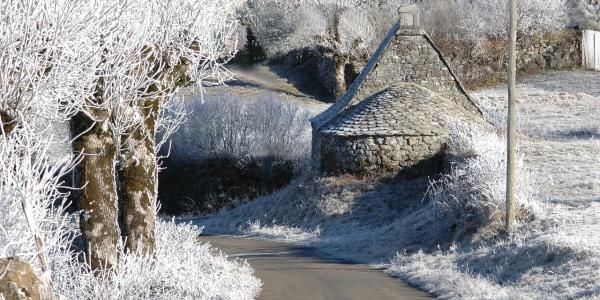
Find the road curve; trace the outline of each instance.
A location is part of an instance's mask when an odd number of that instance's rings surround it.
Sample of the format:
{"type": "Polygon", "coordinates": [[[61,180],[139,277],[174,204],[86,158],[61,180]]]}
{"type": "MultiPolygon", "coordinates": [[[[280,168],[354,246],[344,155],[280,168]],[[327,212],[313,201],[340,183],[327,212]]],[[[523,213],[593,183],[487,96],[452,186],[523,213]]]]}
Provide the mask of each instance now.
{"type": "Polygon", "coordinates": [[[201,241],[209,242],[232,258],[237,257],[246,259],[255,270],[257,276],[263,281],[263,290],[258,299],[263,300],[283,300],[308,299],[312,300],[327,299],[361,299],[376,300],[395,299],[399,300],[418,299],[430,299],[431,296],[367,265],[357,264],[344,261],[325,258],[310,248],[268,241],[221,236],[200,236],[201,241]]]}

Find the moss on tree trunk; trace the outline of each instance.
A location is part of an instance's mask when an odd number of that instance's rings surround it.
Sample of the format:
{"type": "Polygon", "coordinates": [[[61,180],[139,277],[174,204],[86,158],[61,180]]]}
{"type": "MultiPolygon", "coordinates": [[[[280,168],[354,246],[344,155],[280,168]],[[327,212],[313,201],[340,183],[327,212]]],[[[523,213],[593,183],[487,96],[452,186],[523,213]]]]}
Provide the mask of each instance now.
{"type": "Polygon", "coordinates": [[[140,254],[152,254],[155,246],[155,230],[158,189],[158,168],[156,154],[155,135],[156,120],[158,116],[159,99],[145,101],[140,109],[145,120],[143,124],[130,130],[124,139],[126,152],[120,173],[122,198],[123,202],[123,235],[126,239],[125,244],[127,250],[140,254]]]}
{"type": "Polygon", "coordinates": [[[117,147],[110,131],[103,127],[101,123],[95,123],[86,116],[80,112],[71,122],[73,136],[82,135],[74,141],[73,150],[77,153],[85,154],[77,169],[77,187],[83,187],[79,194],[79,206],[81,210],[80,221],[80,228],[85,241],[87,259],[92,269],[99,270],[112,267],[117,264],[120,234],[118,222],[118,205],[117,186],[115,178],[116,170],[117,147]]]}

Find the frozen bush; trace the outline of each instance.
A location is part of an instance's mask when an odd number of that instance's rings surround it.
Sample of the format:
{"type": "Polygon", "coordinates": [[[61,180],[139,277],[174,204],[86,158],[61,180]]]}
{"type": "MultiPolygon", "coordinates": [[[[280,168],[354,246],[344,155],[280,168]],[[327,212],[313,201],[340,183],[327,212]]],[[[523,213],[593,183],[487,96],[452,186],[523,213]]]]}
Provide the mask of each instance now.
{"type": "Polygon", "coordinates": [[[318,240],[321,233],[320,227],[318,225],[315,229],[305,230],[301,228],[274,224],[262,224],[260,220],[247,221],[247,228],[244,229],[245,233],[250,236],[267,237],[271,239],[287,242],[300,243],[309,243],[318,240]]]}
{"type": "Polygon", "coordinates": [[[25,125],[17,128],[8,136],[0,136],[0,257],[19,257],[28,261],[47,286],[50,287],[52,276],[59,272],[64,259],[64,255],[68,250],[73,232],[66,224],[65,207],[66,195],[59,190],[62,184],[61,178],[70,172],[76,161],[69,155],[54,159],[50,158],[50,148],[53,147],[52,136],[43,131],[39,136],[34,136],[25,125]]]}
{"type": "MultiPolygon", "coordinates": [[[[438,181],[432,183],[430,196],[437,212],[446,215],[452,216],[457,226],[457,235],[461,235],[473,230],[478,230],[491,224],[495,225],[502,224],[505,212],[506,170],[506,147],[503,139],[494,132],[477,125],[468,125],[451,120],[447,122],[451,132],[448,141],[451,170],[438,181]]],[[[522,154],[518,154],[517,167],[517,218],[521,221],[525,221],[535,209],[533,198],[535,193],[535,183],[530,171],[525,165],[522,154]]]]}
{"type": "Polygon", "coordinates": [[[189,113],[187,122],[172,137],[172,156],[175,160],[186,161],[195,161],[210,158],[256,159],[269,156],[278,159],[293,161],[303,161],[309,156],[311,143],[310,134],[309,113],[296,104],[288,100],[278,99],[270,94],[259,94],[251,98],[227,94],[205,95],[203,100],[200,96],[192,96],[184,99],[186,109],[189,113]]]}
{"type": "MultiPolygon", "coordinates": [[[[423,23],[428,33],[436,39],[466,40],[476,42],[482,42],[489,38],[504,39],[508,36],[509,17],[508,2],[501,0],[474,0],[458,0],[454,1],[436,0],[426,0],[421,3],[423,10],[423,23]]],[[[520,0],[518,4],[518,30],[520,35],[526,35],[549,32],[563,29],[567,24],[567,15],[568,9],[564,0],[520,0]]]]}
{"type": "MultiPolygon", "coordinates": [[[[497,38],[504,38],[508,36],[509,17],[508,2],[503,0],[479,0],[475,1],[467,0],[458,0],[457,3],[462,11],[463,17],[459,20],[461,29],[465,31],[465,36],[471,40],[475,40],[488,37],[497,38]]],[[[537,33],[541,33],[559,30],[565,27],[567,19],[567,8],[564,0],[523,0],[518,2],[518,30],[520,34],[527,35],[537,33]]]]}
{"type": "Polygon", "coordinates": [[[239,260],[229,261],[225,255],[218,253],[208,244],[200,244],[197,239],[200,229],[193,225],[159,221],[156,227],[156,249],[153,256],[121,253],[118,266],[101,274],[95,274],[84,265],[72,263],[62,278],[58,281],[60,289],[58,293],[68,299],[252,299],[257,296],[261,283],[253,274],[253,270],[246,261],[239,260]]]}
{"type": "Polygon", "coordinates": [[[292,1],[256,0],[249,0],[246,4],[243,13],[243,18],[246,25],[250,26],[268,55],[273,56],[284,54],[292,48],[292,40],[288,38],[293,34],[296,29],[296,20],[295,15],[289,14],[299,5],[292,1]]]}

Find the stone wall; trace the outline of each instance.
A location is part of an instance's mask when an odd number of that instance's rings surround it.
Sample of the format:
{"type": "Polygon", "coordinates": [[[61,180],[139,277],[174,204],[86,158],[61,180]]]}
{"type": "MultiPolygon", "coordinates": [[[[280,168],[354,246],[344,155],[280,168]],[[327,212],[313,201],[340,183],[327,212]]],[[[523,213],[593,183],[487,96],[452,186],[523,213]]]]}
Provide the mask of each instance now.
{"type": "MultiPolygon", "coordinates": [[[[468,89],[475,89],[490,86],[505,81],[507,74],[507,45],[505,40],[490,40],[482,44],[465,41],[437,39],[436,44],[444,55],[453,69],[468,89]]],[[[581,30],[563,30],[558,32],[552,32],[527,36],[519,36],[517,44],[518,49],[517,64],[520,74],[536,74],[548,70],[572,69],[580,68],[582,63],[581,37],[581,30]]]]}
{"type": "Polygon", "coordinates": [[[443,146],[440,137],[432,136],[399,136],[377,137],[344,137],[329,135],[319,135],[319,148],[321,159],[321,170],[326,173],[338,174],[343,173],[363,174],[368,173],[376,173],[384,171],[406,171],[412,175],[435,174],[440,168],[443,162],[440,158],[443,146]]]}

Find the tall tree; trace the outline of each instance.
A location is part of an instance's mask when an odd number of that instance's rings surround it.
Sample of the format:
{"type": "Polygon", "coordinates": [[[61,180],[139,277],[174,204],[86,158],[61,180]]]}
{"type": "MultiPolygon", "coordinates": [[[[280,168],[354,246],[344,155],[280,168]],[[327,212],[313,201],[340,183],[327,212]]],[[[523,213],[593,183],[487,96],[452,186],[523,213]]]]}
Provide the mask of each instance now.
{"type": "MultiPolygon", "coordinates": [[[[154,246],[154,230],[157,206],[158,186],[158,153],[160,146],[159,136],[163,140],[180,125],[177,121],[167,122],[162,118],[165,108],[170,107],[179,88],[194,82],[200,86],[221,83],[230,76],[223,65],[235,50],[235,43],[230,42],[234,37],[236,26],[236,10],[241,1],[190,1],[186,0],[166,1],[155,0],[150,2],[145,1],[139,9],[146,9],[150,5],[151,19],[155,21],[150,29],[153,33],[146,42],[142,59],[148,63],[150,67],[145,75],[152,81],[142,88],[135,102],[136,123],[126,131],[121,139],[123,151],[120,175],[122,180],[123,208],[123,226],[127,249],[140,253],[152,253],[154,246]]],[[[182,120],[176,116],[173,120],[182,120]]]]}
{"type": "Polygon", "coordinates": [[[84,158],[78,167],[77,186],[83,187],[79,193],[80,227],[86,243],[86,253],[92,269],[101,269],[110,268],[116,265],[121,243],[121,233],[119,225],[119,211],[116,174],[118,160],[120,156],[122,135],[136,125],[138,121],[135,111],[136,100],[139,96],[139,91],[153,82],[146,74],[151,67],[148,62],[142,59],[144,47],[149,35],[147,24],[151,13],[136,10],[133,2],[105,1],[96,13],[97,26],[89,26],[90,40],[99,47],[94,73],[95,80],[92,86],[93,94],[85,99],[81,109],[71,122],[71,129],[74,140],[73,151],[84,158]]]}
{"type": "MultiPolygon", "coordinates": [[[[193,80],[202,87],[208,79],[213,83],[219,83],[228,75],[223,65],[231,50],[228,46],[236,25],[235,9],[240,1],[191,0],[161,1],[155,0],[149,1],[133,0],[124,2],[115,0],[103,2],[103,8],[98,10],[98,25],[88,33],[99,48],[92,96],[85,99],[82,109],[73,120],[71,128],[76,139],[73,145],[74,151],[85,156],[79,167],[80,205],[81,211],[80,226],[85,239],[90,263],[93,268],[98,269],[114,266],[120,249],[120,236],[124,237],[126,250],[141,254],[151,254],[154,248],[154,233],[156,217],[158,176],[157,153],[159,148],[156,140],[160,130],[163,139],[176,128],[179,122],[164,122],[164,108],[172,105],[178,86],[193,80]],[[119,211],[116,173],[121,178],[122,211],[119,211]],[[119,227],[119,214],[123,221],[119,227]]],[[[182,120],[176,116],[171,120],[182,120]]]]}

